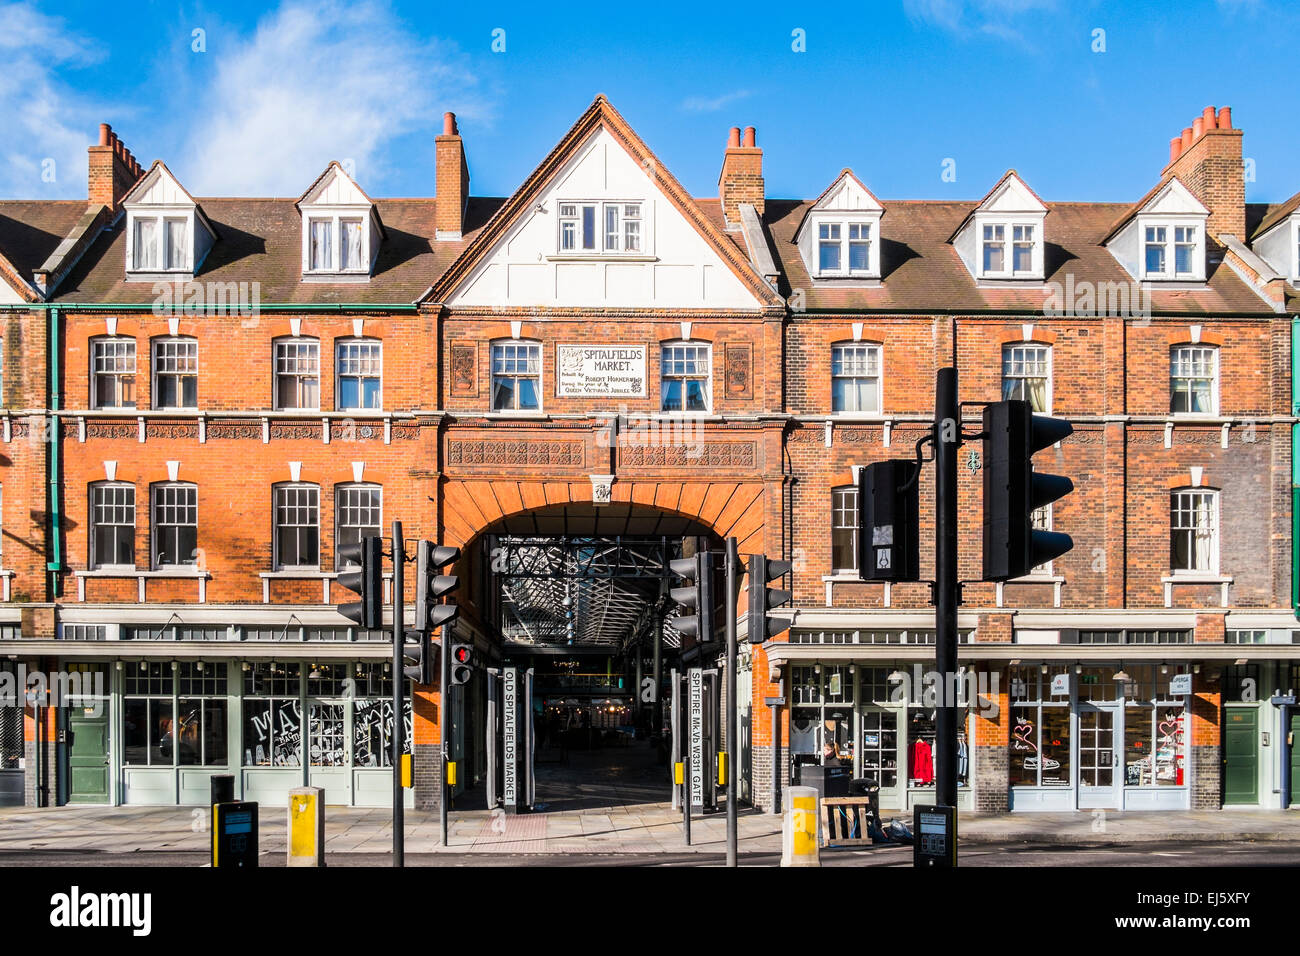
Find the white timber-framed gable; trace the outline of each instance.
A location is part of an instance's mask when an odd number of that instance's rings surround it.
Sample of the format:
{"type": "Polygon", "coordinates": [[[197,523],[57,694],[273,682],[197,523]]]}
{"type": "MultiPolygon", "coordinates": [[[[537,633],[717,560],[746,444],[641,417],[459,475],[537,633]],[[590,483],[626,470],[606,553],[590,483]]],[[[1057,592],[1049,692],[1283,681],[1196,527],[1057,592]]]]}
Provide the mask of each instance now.
{"type": "Polygon", "coordinates": [[[812,280],[879,279],[881,275],[881,252],[880,223],[885,207],[847,167],[809,210],[796,233],[796,245],[812,280]]]}
{"type": "Polygon", "coordinates": [[[768,305],[736,272],[709,238],[664,189],[654,161],[639,162],[605,123],[601,121],[578,142],[536,194],[447,291],[444,301],[451,307],[505,306],[758,309],[768,305]],[[595,232],[584,249],[583,208],[589,208],[595,232]],[[577,248],[565,247],[566,224],[577,248]]]}
{"type": "Polygon", "coordinates": [[[1300,288],[1300,209],[1272,225],[1266,232],[1257,237],[1251,245],[1252,250],[1280,275],[1285,276],[1292,285],[1300,288]]]}
{"type": "Polygon", "coordinates": [[[1204,283],[1206,279],[1206,228],[1209,211],[1177,178],[1172,178],[1156,189],[1104,243],[1115,258],[1134,279],[1143,282],[1163,282],[1204,283]]]}
{"type": "Polygon", "coordinates": [[[1013,170],[1009,170],[960,225],[950,240],[966,268],[977,281],[998,284],[1004,282],[1043,281],[1045,277],[1045,252],[1044,229],[1047,207],[1013,170]]]}
{"type": "Polygon", "coordinates": [[[337,161],[333,161],[296,203],[302,222],[302,273],[304,281],[365,282],[369,280],[384,237],[384,229],[374,203],[337,161]]]}
{"type": "Polygon", "coordinates": [[[192,279],[218,236],[198,204],[161,161],[157,161],[124,198],[126,250],[125,255],[126,279],[135,281],[192,279]]]}

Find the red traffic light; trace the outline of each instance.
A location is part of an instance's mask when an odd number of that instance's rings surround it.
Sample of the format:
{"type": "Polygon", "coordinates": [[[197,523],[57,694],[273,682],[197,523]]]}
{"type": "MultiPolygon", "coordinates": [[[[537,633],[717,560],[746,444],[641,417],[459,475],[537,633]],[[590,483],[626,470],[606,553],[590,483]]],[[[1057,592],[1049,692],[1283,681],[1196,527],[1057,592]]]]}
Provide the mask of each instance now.
{"type": "Polygon", "coordinates": [[[471,648],[467,645],[457,645],[453,651],[453,660],[459,664],[465,664],[469,663],[471,656],[471,648]]]}

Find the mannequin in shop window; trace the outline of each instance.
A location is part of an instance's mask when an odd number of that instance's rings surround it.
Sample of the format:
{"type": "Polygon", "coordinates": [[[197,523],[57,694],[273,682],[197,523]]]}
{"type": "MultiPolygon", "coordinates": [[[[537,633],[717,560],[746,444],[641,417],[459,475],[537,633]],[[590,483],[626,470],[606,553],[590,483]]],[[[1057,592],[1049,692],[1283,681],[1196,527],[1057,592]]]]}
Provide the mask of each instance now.
{"type": "Polygon", "coordinates": [[[839,767],[843,765],[839,753],[837,744],[833,741],[827,741],[823,748],[823,766],[830,767],[839,767]]]}

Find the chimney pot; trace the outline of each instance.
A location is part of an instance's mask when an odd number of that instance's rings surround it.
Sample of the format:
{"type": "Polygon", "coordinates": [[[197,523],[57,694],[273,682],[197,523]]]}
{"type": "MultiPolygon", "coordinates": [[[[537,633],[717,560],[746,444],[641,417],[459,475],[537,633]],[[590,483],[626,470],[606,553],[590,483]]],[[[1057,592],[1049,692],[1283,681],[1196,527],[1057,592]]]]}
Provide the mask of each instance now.
{"type": "Polygon", "coordinates": [[[1181,153],[1182,145],[1181,137],[1175,137],[1170,140],[1170,155],[1169,162],[1172,163],[1178,158],[1181,153]]]}
{"type": "Polygon", "coordinates": [[[740,131],[739,127],[732,127],[729,132],[728,145],[727,143],[728,148],[738,148],[740,145],[740,131]]]}
{"type": "Polygon", "coordinates": [[[751,148],[756,147],[756,131],[754,126],[745,127],[743,142],[744,147],[751,148]]]}
{"type": "Polygon", "coordinates": [[[99,146],[105,146],[109,144],[112,133],[111,126],[106,123],[100,123],[99,142],[99,146]]]}
{"type": "Polygon", "coordinates": [[[443,135],[457,135],[458,132],[456,122],[456,118],[453,112],[448,111],[444,113],[443,122],[443,135]]]}
{"type": "Polygon", "coordinates": [[[1215,108],[1211,105],[1204,108],[1202,116],[1204,130],[1208,130],[1216,128],[1215,108]]]}
{"type": "Polygon", "coordinates": [[[1184,151],[1193,144],[1193,130],[1190,126],[1183,130],[1181,135],[1182,147],[1184,151]]]}
{"type": "Polygon", "coordinates": [[[1231,112],[1231,108],[1226,106],[1219,109],[1218,116],[1217,127],[1221,129],[1232,129],[1231,112]]]}
{"type": "Polygon", "coordinates": [[[1204,121],[1202,117],[1197,117],[1194,121],[1192,126],[1193,132],[1193,140],[1199,140],[1204,132],[1204,121]]]}

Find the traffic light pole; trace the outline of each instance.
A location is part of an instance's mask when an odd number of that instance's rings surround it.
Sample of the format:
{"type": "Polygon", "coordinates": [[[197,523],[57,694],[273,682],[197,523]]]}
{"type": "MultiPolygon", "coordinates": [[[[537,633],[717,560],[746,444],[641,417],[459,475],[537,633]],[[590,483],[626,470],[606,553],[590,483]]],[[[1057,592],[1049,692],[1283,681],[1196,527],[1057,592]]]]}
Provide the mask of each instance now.
{"type": "Polygon", "coordinates": [[[405,641],[404,614],[404,569],[405,555],[401,521],[393,521],[392,526],[393,602],[393,661],[392,668],[393,690],[393,723],[391,760],[393,775],[393,866],[404,867],[404,789],[402,785],[402,760],[406,735],[404,716],[404,668],[403,649],[405,641]]]}
{"type": "Polygon", "coordinates": [[[736,767],[738,726],[737,721],[737,628],[736,623],[739,580],[739,558],[736,539],[730,536],[726,541],[725,571],[726,603],[726,739],[727,867],[738,867],[738,835],[736,767]]]}
{"type": "MultiPolygon", "coordinates": [[[[936,471],[936,561],[935,565],[936,649],[936,668],[943,690],[936,717],[936,794],[939,805],[957,807],[957,710],[955,697],[957,664],[957,608],[960,603],[960,586],[958,578],[958,452],[962,439],[956,367],[945,367],[937,371],[934,443],[936,471]]],[[[956,837],[954,818],[953,842],[956,837]]]]}

